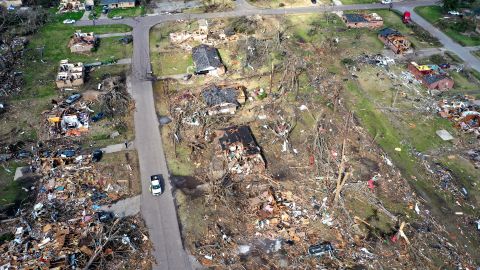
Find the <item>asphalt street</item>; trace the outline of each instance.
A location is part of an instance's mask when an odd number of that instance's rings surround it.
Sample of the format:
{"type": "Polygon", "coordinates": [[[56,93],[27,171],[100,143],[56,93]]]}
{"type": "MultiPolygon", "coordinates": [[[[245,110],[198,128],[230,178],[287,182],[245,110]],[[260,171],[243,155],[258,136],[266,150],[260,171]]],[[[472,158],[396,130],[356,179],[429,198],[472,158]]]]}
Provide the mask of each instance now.
{"type": "MultiPolygon", "coordinates": [[[[124,24],[132,26],[134,41],[132,63],[132,81],[133,97],[136,103],[136,109],[134,117],[135,125],[135,140],[139,158],[141,179],[142,180],[141,213],[146,222],[154,248],[153,253],[156,259],[155,269],[192,269],[192,265],[183,246],[167,166],[154,103],[152,83],[148,78],[151,71],[149,48],[149,36],[150,28],[157,24],[170,21],[235,17],[253,15],[280,15],[367,9],[385,8],[385,5],[378,4],[328,6],[317,6],[292,8],[262,9],[251,6],[244,0],[237,0],[235,10],[226,12],[195,14],[166,14],[118,20],[102,19],[95,21],[95,25],[124,24]],[[166,189],[163,195],[159,197],[153,197],[149,191],[149,179],[151,175],[160,173],[164,176],[166,189]]],[[[394,8],[401,11],[408,10],[412,12],[412,19],[440,40],[446,49],[454,52],[473,68],[480,71],[480,62],[470,54],[469,49],[460,46],[412,11],[415,6],[435,5],[436,1],[428,0],[419,0],[417,1],[406,1],[394,4],[394,8]]],[[[79,21],[76,25],[92,25],[93,21],[79,21]]]]}

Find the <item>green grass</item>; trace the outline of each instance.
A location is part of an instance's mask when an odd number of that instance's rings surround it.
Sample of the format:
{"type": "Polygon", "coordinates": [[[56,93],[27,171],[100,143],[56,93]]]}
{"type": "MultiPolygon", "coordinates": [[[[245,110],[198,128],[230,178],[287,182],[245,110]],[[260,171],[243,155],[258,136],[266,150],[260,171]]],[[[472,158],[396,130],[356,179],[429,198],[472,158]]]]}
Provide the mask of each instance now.
{"type": "Polygon", "coordinates": [[[27,194],[22,188],[20,181],[13,181],[15,173],[17,167],[21,167],[25,165],[24,163],[15,161],[12,161],[4,163],[0,166],[0,183],[2,187],[0,190],[0,209],[19,200],[26,198],[27,194]]]}
{"type": "Polygon", "coordinates": [[[129,17],[135,17],[147,14],[144,6],[137,6],[137,7],[121,9],[120,8],[116,9],[113,9],[108,12],[108,18],[112,18],[116,16],[129,17]]]}
{"type": "Polygon", "coordinates": [[[92,62],[106,60],[112,57],[123,58],[130,57],[132,50],[132,45],[120,45],[117,42],[118,38],[108,38],[102,39],[98,50],[89,54],[79,54],[71,53],[67,45],[72,34],[77,30],[81,30],[85,32],[93,31],[97,34],[126,32],[131,31],[131,27],[124,25],[88,26],[82,27],[67,25],[60,23],[50,23],[45,26],[37,33],[32,37],[28,46],[28,50],[26,63],[23,69],[26,84],[22,98],[29,97],[47,97],[53,95],[55,91],[54,79],[59,61],[63,59],[68,59],[72,61],[92,62]],[[44,45],[43,57],[44,63],[40,62],[40,53],[38,49],[44,45]]]}
{"type": "MultiPolygon", "coordinates": [[[[474,167],[471,162],[461,157],[455,156],[452,158],[445,157],[440,160],[441,164],[445,166],[451,170],[453,175],[456,182],[462,186],[466,188],[469,194],[469,200],[471,204],[476,205],[480,202],[480,171],[474,167]]],[[[470,207],[465,207],[464,210],[470,213],[473,212],[470,207]]],[[[478,215],[479,210],[475,211],[478,215]]]]}
{"type": "Polygon", "coordinates": [[[421,16],[435,26],[441,30],[448,36],[458,43],[463,46],[475,46],[480,45],[480,36],[475,33],[474,36],[470,36],[464,35],[460,33],[452,28],[439,27],[439,23],[445,15],[444,16],[443,9],[439,6],[426,6],[422,7],[416,7],[414,10],[421,16]]]}
{"type": "Polygon", "coordinates": [[[94,18],[97,19],[101,16],[103,7],[99,5],[96,6],[94,6],[94,7],[90,13],[89,16],[89,20],[93,20],[94,18]]]}
{"type": "Polygon", "coordinates": [[[190,53],[187,52],[183,53],[175,53],[156,53],[152,54],[151,60],[154,72],[155,75],[160,76],[179,74],[183,74],[188,72],[192,73],[193,69],[188,67],[193,67],[193,61],[190,53]]]}
{"type": "Polygon", "coordinates": [[[429,22],[433,24],[437,22],[438,20],[444,16],[442,7],[438,6],[424,6],[422,7],[418,7],[414,8],[415,13],[416,12],[425,19],[429,22]]]}

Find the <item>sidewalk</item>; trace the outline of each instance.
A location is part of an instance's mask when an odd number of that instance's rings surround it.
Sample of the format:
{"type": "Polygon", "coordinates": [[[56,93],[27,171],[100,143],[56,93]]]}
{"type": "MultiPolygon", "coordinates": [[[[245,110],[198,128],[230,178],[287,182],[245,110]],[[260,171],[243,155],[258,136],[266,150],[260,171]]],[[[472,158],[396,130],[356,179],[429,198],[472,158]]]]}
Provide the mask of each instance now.
{"type": "Polygon", "coordinates": [[[105,154],[118,152],[126,150],[135,150],[135,146],[134,141],[129,141],[128,144],[128,148],[126,148],[124,143],[112,145],[110,145],[106,147],[101,149],[105,154]]]}

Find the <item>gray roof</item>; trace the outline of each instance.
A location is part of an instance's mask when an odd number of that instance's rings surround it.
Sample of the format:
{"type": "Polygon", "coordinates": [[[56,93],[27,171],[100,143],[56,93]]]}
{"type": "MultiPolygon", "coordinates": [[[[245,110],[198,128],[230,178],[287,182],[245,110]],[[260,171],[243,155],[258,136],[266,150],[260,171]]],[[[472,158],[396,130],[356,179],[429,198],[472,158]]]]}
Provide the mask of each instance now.
{"type": "Polygon", "coordinates": [[[196,68],[196,72],[199,73],[212,70],[222,66],[222,61],[221,63],[220,57],[216,48],[203,44],[198,46],[197,46],[192,49],[192,57],[196,68]]]}
{"type": "Polygon", "coordinates": [[[369,21],[365,19],[363,15],[357,14],[344,14],[344,16],[345,20],[349,23],[358,23],[367,22],[369,21]]]}
{"type": "Polygon", "coordinates": [[[387,37],[391,35],[399,35],[401,36],[402,34],[396,30],[394,29],[389,28],[385,28],[379,31],[379,35],[383,37],[387,37]]]}
{"type": "Polygon", "coordinates": [[[226,131],[223,136],[219,138],[219,142],[221,146],[222,150],[228,149],[231,144],[238,144],[236,143],[242,144],[245,149],[247,154],[251,155],[256,154],[262,153],[254,138],[248,126],[233,126],[222,130],[226,131]]]}
{"type": "Polygon", "coordinates": [[[444,79],[448,77],[444,75],[430,74],[423,77],[423,78],[427,84],[432,84],[436,82],[444,79]]]}
{"type": "Polygon", "coordinates": [[[213,85],[203,90],[202,95],[204,99],[206,104],[209,106],[213,106],[218,105],[224,103],[230,103],[238,105],[237,96],[238,94],[236,89],[232,88],[225,88],[221,89],[215,85],[213,85]]]}

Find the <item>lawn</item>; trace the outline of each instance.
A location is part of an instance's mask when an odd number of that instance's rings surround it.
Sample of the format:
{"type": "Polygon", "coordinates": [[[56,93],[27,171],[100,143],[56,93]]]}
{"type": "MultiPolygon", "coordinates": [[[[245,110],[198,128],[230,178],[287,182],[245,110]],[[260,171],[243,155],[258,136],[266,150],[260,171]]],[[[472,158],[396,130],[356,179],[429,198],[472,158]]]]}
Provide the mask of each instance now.
{"type": "Polygon", "coordinates": [[[152,53],[152,60],[151,60],[153,68],[154,74],[158,76],[173,75],[177,74],[192,73],[193,69],[188,67],[193,67],[193,61],[190,53],[187,52],[183,53],[170,52],[168,53],[152,53]]]}
{"type": "Polygon", "coordinates": [[[129,17],[134,17],[141,16],[146,14],[146,10],[144,6],[137,6],[137,7],[121,9],[122,8],[112,9],[109,11],[107,16],[110,18],[112,18],[116,16],[129,17]]]}
{"type": "Polygon", "coordinates": [[[67,25],[60,23],[50,23],[45,26],[31,38],[23,71],[26,84],[22,97],[46,97],[55,93],[54,79],[57,68],[58,62],[63,59],[68,59],[71,61],[79,61],[90,62],[106,60],[110,59],[112,56],[118,58],[126,58],[131,56],[132,50],[132,45],[121,45],[115,41],[119,38],[106,38],[101,40],[99,48],[94,52],[87,54],[77,54],[71,53],[67,45],[72,34],[77,30],[85,32],[93,31],[97,34],[108,33],[118,33],[131,31],[131,27],[124,25],[90,26],[82,27],[67,25]],[[43,46],[43,62],[41,61],[41,49],[43,46]]]}
{"type": "MultiPolygon", "coordinates": [[[[469,35],[461,33],[452,27],[454,23],[453,19],[442,23],[442,20],[447,20],[443,17],[446,16],[440,6],[426,6],[422,7],[417,7],[414,9],[418,14],[438,28],[442,30],[445,34],[458,43],[463,46],[476,46],[480,45],[480,36],[472,30],[469,32],[473,33],[469,35]],[[450,27],[445,27],[444,25],[448,25],[450,27]]],[[[470,27],[472,27],[473,23],[469,23],[470,27]]]]}
{"type": "MultiPolygon", "coordinates": [[[[314,6],[330,4],[332,2],[329,0],[317,0],[317,4],[312,4],[311,0],[301,0],[297,1],[293,0],[248,0],[249,3],[254,6],[265,8],[276,8],[283,7],[288,8],[297,7],[314,6]]],[[[367,1],[369,0],[364,0],[367,1]]]]}
{"type": "Polygon", "coordinates": [[[0,169],[0,184],[2,187],[0,190],[0,210],[4,209],[3,208],[12,204],[19,200],[22,200],[26,198],[27,194],[22,188],[20,181],[13,181],[15,173],[17,167],[25,166],[25,163],[17,161],[9,161],[1,164],[0,169]]]}

